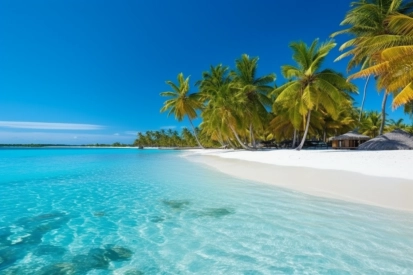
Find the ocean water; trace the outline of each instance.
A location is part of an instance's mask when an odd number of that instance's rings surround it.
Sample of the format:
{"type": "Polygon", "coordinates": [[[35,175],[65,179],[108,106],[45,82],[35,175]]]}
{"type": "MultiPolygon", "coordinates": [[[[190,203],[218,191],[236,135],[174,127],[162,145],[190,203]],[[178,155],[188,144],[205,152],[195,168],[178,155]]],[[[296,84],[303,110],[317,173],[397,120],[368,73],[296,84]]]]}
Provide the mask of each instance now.
{"type": "Polygon", "coordinates": [[[108,149],[1,149],[0,154],[0,274],[228,274],[413,274],[413,214],[374,207],[315,197],[263,184],[233,178],[182,157],[181,152],[162,150],[108,149]]]}

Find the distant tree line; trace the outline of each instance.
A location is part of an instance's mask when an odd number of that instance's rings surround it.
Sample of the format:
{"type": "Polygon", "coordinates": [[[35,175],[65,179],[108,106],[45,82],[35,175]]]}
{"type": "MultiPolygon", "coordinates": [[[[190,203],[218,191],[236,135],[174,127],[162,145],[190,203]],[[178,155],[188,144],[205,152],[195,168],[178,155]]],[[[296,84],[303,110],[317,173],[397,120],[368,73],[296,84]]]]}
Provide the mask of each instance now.
{"type": "Polygon", "coordinates": [[[91,144],[83,145],[81,146],[96,147],[126,147],[133,146],[129,144],[125,144],[118,142],[116,142],[112,144],[107,144],[101,143],[91,144]]]}
{"type": "MultiPolygon", "coordinates": [[[[142,132],[138,133],[137,138],[134,143],[133,146],[152,147],[197,147],[197,142],[195,136],[187,128],[183,128],[180,133],[179,131],[170,129],[169,130],[151,131],[147,131],[143,134],[142,132]]],[[[209,136],[201,133],[199,129],[195,127],[195,130],[201,142],[207,147],[218,147],[221,145],[217,142],[211,140],[209,136]]]]}

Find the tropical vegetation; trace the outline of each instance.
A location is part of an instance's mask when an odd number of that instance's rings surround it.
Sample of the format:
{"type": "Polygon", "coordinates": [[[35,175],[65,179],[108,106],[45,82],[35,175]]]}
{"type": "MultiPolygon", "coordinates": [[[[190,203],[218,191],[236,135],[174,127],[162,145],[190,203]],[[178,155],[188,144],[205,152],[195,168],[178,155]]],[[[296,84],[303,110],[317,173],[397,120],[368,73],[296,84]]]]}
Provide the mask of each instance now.
{"type": "MultiPolygon", "coordinates": [[[[138,136],[133,145],[140,147],[193,147],[197,146],[197,142],[195,137],[188,128],[183,128],[179,133],[177,130],[169,129],[167,130],[163,129],[159,131],[147,131],[144,133],[138,133],[138,136]]],[[[198,128],[194,128],[197,134],[204,144],[209,147],[216,147],[219,145],[206,137],[200,132],[198,128]]]]}
{"type": "MultiPolygon", "coordinates": [[[[347,14],[341,25],[348,25],[349,28],[332,34],[333,37],[343,33],[352,35],[351,39],[342,45],[340,49],[347,51],[337,58],[339,60],[345,57],[351,57],[348,66],[348,70],[360,65],[361,71],[350,76],[350,79],[363,76],[368,77],[375,75],[378,91],[384,90],[381,116],[382,114],[383,119],[380,127],[379,134],[383,133],[385,127],[386,103],[389,94],[393,94],[395,97],[393,101],[393,107],[397,107],[410,101],[413,100],[413,88],[410,88],[411,74],[409,66],[411,60],[411,51],[409,54],[409,47],[412,47],[413,43],[412,31],[413,27],[412,14],[413,16],[413,2],[400,0],[360,0],[351,4],[352,8],[347,14]]],[[[365,87],[364,96],[365,97],[366,88],[365,87]]]]}
{"type": "Polygon", "coordinates": [[[266,144],[283,141],[299,150],[309,138],[326,141],[331,137],[356,129],[361,133],[372,137],[399,128],[413,133],[412,126],[405,124],[403,120],[386,120],[386,102],[389,95],[393,95],[393,109],[403,105],[406,113],[413,113],[413,12],[413,2],[400,0],[360,0],[353,3],[341,24],[345,29],[335,32],[331,36],[349,35],[350,39],[340,47],[342,54],[336,58],[337,62],[348,59],[348,71],[357,70],[348,76],[325,67],[323,62],[336,45],[332,39],[322,43],[317,39],[308,45],[300,41],[290,43],[293,63],[281,66],[284,83],[278,86],[275,83],[276,77],[274,73],[260,74],[258,68],[259,58],[244,54],[235,60],[234,68],[220,64],[209,68],[195,84],[198,91],[190,93],[189,77],[185,79],[182,73],[178,74],[177,83],[166,81],[172,91],[162,92],[161,96],[169,97],[160,111],[173,114],[179,122],[187,117],[192,127],[192,132],[185,128],[180,134],[176,131],[140,133],[136,143],[149,146],[171,146],[228,147],[254,150],[258,148],[257,141],[266,144]],[[384,91],[381,112],[364,110],[367,84],[369,80],[375,81],[378,92],[384,91]],[[359,77],[367,77],[360,108],[356,108],[352,97],[357,91],[357,87],[350,80],[359,77]],[[192,120],[198,118],[202,120],[198,128],[194,127],[192,120]]]}

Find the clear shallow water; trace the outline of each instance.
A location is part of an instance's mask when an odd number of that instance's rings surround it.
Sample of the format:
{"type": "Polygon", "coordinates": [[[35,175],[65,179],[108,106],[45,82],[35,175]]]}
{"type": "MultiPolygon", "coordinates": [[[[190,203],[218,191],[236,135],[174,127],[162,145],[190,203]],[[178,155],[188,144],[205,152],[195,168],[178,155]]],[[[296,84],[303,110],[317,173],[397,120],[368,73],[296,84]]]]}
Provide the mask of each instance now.
{"type": "Polygon", "coordinates": [[[182,158],[179,152],[171,151],[114,149],[14,149],[0,151],[0,274],[413,274],[413,214],[314,197],[266,185],[235,179],[182,158]]]}

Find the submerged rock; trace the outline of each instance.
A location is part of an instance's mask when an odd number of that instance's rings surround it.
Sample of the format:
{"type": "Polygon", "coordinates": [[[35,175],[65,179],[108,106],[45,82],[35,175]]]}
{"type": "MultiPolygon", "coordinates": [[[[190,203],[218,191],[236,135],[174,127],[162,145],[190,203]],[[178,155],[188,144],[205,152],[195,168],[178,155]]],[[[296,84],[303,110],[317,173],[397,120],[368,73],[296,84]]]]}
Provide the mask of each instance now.
{"type": "Polygon", "coordinates": [[[76,270],[82,274],[86,273],[93,269],[108,269],[110,261],[122,261],[129,260],[134,253],[130,250],[121,246],[117,246],[110,244],[104,246],[104,249],[100,248],[94,248],[90,250],[87,255],[78,255],[73,258],[72,263],[76,266],[76,270]]]}
{"type": "Polygon", "coordinates": [[[106,213],[102,211],[97,211],[99,212],[94,212],[93,215],[97,217],[101,217],[106,216],[106,213]]]}
{"type": "Polygon", "coordinates": [[[162,222],[166,219],[164,217],[158,216],[154,216],[149,219],[151,222],[158,223],[162,222]]]}
{"type": "Polygon", "coordinates": [[[15,245],[19,246],[22,245],[37,245],[41,243],[42,241],[43,235],[48,231],[43,228],[40,227],[35,229],[26,236],[21,238],[21,240],[20,241],[15,243],[15,245]]]}
{"type": "Polygon", "coordinates": [[[28,236],[22,238],[21,241],[16,243],[16,245],[26,244],[35,245],[40,244],[42,240],[43,235],[53,230],[58,229],[68,222],[70,218],[67,214],[59,212],[54,213],[44,214],[32,217],[28,217],[22,218],[16,221],[16,225],[23,227],[28,234],[28,236]]]}
{"type": "Polygon", "coordinates": [[[109,261],[111,261],[106,257],[105,256],[105,249],[96,248],[95,249],[91,249],[87,255],[78,255],[74,257],[72,261],[75,265],[77,270],[81,272],[86,272],[93,269],[107,269],[109,265],[109,261]]]}
{"type": "Polygon", "coordinates": [[[236,213],[235,212],[233,209],[221,208],[211,208],[207,209],[198,213],[198,216],[203,216],[219,218],[225,216],[232,214],[236,213]]]}
{"type": "Polygon", "coordinates": [[[131,269],[127,271],[123,274],[126,275],[144,275],[144,272],[141,271],[137,269],[131,269]]]}
{"type": "Polygon", "coordinates": [[[63,255],[66,251],[66,249],[62,247],[50,245],[39,245],[34,251],[34,255],[38,256],[49,255],[63,255]]]}
{"type": "Polygon", "coordinates": [[[186,207],[186,206],[190,204],[190,201],[186,200],[163,200],[162,202],[166,205],[173,209],[177,210],[181,210],[186,207]]]}
{"type": "Polygon", "coordinates": [[[105,256],[112,261],[122,261],[129,260],[133,254],[134,253],[130,250],[126,248],[119,246],[117,246],[110,244],[104,246],[105,250],[105,256]]]}
{"type": "Polygon", "coordinates": [[[12,265],[17,261],[21,259],[25,256],[24,250],[20,249],[17,247],[9,246],[11,247],[7,247],[0,249],[0,271],[4,270],[12,265]]]}

